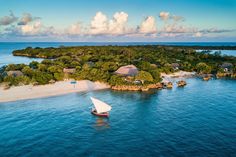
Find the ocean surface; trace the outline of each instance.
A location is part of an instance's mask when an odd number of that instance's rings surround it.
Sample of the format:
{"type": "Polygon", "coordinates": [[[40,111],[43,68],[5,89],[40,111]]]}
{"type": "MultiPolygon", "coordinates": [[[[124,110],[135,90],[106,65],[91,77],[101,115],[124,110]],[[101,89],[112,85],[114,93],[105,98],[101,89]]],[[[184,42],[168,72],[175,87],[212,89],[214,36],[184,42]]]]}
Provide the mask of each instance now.
{"type": "MultiPolygon", "coordinates": [[[[60,96],[4,103],[0,103],[0,157],[17,157],[21,156],[28,157],[42,156],[47,157],[69,156],[76,157],[80,156],[103,157],[109,156],[116,157],[124,156],[137,157],[157,156],[164,157],[236,157],[236,80],[211,80],[206,82],[199,79],[193,78],[186,80],[188,84],[185,88],[178,88],[175,86],[172,90],[166,90],[154,91],[149,93],[133,92],[122,92],[106,90],[91,92],[76,93],[60,96]],[[90,96],[100,99],[110,104],[113,108],[109,119],[94,117],[90,112],[92,105],[90,100],[90,96]]],[[[23,57],[15,57],[11,55],[12,50],[17,49],[21,49],[29,46],[36,47],[57,47],[61,45],[67,46],[86,45],[96,45],[92,43],[0,43],[0,62],[2,65],[10,63],[28,63],[33,60],[23,57]]],[[[105,43],[95,43],[97,44],[105,45],[105,43]]]]}
{"type": "Polygon", "coordinates": [[[181,88],[174,87],[172,90],[162,90],[152,93],[130,92],[121,92],[106,90],[82,93],[75,93],[62,96],[5,103],[0,103],[0,156],[3,157],[7,156],[16,157],[22,156],[26,157],[45,156],[56,157],[61,156],[68,157],[89,156],[104,157],[108,156],[115,157],[125,156],[136,157],[146,157],[150,156],[161,157],[236,157],[236,81],[230,80],[213,80],[206,82],[199,79],[187,79],[188,86],[181,88]],[[91,105],[90,96],[98,98],[110,104],[113,108],[109,119],[96,117],[90,114],[91,105]]]}
{"type": "MultiPolygon", "coordinates": [[[[214,54],[216,51],[217,53],[220,52],[221,54],[221,55],[225,56],[223,55],[232,56],[236,56],[236,50],[210,50],[210,54],[214,54]]],[[[204,50],[195,50],[198,52],[202,52],[204,50]]]]}
{"type": "MultiPolygon", "coordinates": [[[[19,49],[23,49],[27,47],[44,47],[42,48],[49,47],[70,46],[91,46],[112,45],[117,45],[121,46],[134,45],[175,45],[196,46],[236,46],[236,42],[214,42],[216,43],[208,42],[0,42],[0,67],[9,64],[16,64],[23,63],[27,64],[34,60],[37,61],[41,61],[42,59],[33,58],[21,57],[16,57],[12,55],[12,51],[15,50],[19,49]]],[[[236,56],[236,50],[223,50],[221,51],[222,55],[231,55],[236,56]]]]}

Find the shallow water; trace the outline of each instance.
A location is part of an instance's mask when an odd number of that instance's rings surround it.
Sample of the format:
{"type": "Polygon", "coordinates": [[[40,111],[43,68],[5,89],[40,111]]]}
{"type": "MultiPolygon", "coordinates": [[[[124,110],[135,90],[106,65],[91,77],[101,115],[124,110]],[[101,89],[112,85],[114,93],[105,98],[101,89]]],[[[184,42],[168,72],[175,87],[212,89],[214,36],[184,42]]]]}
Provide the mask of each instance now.
{"type": "Polygon", "coordinates": [[[172,90],[163,90],[152,93],[128,92],[120,92],[107,90],[84,93],[76,93],[55,97],[14,102],[4,103],[0,103],[0,156],[108,156],[184,156],[221,156],[236,156],[236,139],[236,81],[230,80],[213,80],[206,82],[199,79],[187,79],[187,87],[181,88],[174,87],[172,90]],[[110,119],[98,118],[90,114],[91,102],[89,99],[90,95],[98,98],[112,105],[113,109],[110,113],[110,119]]]}
{"type": "MultiPolygon", "coordinates": [[[[211,50],[211,52],[209,53],[214,54],[216,52],[220,52],[223,57],[224,55],[231,56],[236,56],[236,50],[211,50]]],[[[197,50],[197,52],[201,52],[204,50],[197,50]]]]}

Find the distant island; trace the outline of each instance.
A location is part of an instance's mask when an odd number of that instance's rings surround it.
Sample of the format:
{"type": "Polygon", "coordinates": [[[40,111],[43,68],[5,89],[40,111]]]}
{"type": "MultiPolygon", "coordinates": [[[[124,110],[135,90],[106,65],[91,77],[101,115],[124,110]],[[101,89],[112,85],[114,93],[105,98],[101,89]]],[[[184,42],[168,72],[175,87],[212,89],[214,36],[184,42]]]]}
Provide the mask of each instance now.
{"type": "Polygon", "coordinates": [[[144,90],[150,88],[161,88],[162,74],[169,74],[180,71],[189,72],[196,72],[198,76],[202,77],[206,79],[212,76],[221,77],[236,78],[236,57],[232,56],[224,56],[220,54],[220,52],[211,53],[205,50],[214,49],[236,49],[236,47],[226,46],[209,47],[205,46],[171,46],[145,45],[143,46],[87,46],[67,47],[61,46],[58,48],[48,47],[50,48],[42,48],[38,47],[34,48],[30,47],[20,50],[13,51],[13,56],[23,56],[35,58],[43,58],[45,59],[41,62],[32,61],[29,65],[23,64],[10,64],[1,68],[0,71],[0,83],[6,85],[6,89],[11,86],[26,85],[30,84],[35,85],[43,85],[71,79],[76,80],[86,80],[103,82],[109,84],[114,89],[124,88],[128,90],[144,90]],[[197,48],[205,51],[197,52],[197,48]]]}

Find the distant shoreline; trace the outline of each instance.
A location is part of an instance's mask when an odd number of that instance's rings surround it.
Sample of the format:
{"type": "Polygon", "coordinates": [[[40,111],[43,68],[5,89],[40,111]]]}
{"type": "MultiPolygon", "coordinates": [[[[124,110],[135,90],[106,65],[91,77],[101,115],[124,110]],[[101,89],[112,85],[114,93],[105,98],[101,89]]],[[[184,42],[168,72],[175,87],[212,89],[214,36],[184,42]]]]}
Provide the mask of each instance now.
{"type": "Polygon", "coordinates": [[[170,73],[172,74],[161,73],[161,77],[164,79],[173,78],[184,78],[195,77],[196,76],[196,72],[192,72],[182,71],[177,71],[179,72],[170,73]]]}
{"type": "MultiPolygon", "coordinates": [[[[72,46],[116,46],[140,46],[147,45],[152,46],[150,45],[160,46],[164,46],[183,47],[187,47],[196,49],[204,47],[208,47],[208,49],[211,49],[215,47],[223,47],[225,48],[220,50],[229,50],[225,47],[231,47],[230,50],[233,50],[231,49],[233,46],[235,51],[236,49],[235,50],[236,44],[236,42],[144,42],[140,41],[132,42],[73,42],[65,41],[42,42],[32,42],[28,41],[24,42],[12,42],[0,41],[0,44],[26,44],[29,46],[36,47],[39,43],[39,47],[52,47],[57,48],[61,46],[69,47],[72,46]],[[47,44],[48,44],[48,46],[44,45],[47,44]]],[[[21,48],[25,48],[27,47],[23,47],[21,48]]]]}

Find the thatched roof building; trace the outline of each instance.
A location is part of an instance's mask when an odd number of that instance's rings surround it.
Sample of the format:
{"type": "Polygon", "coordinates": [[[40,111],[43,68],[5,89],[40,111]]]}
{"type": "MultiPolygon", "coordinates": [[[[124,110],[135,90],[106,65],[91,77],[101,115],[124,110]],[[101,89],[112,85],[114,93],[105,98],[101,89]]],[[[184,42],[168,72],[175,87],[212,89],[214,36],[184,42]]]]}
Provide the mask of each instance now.
{"type": "Polygon", "coordinates": [[[180,66],[178,63],[172,63],[171,66],[173,69],[178,70],[180,66]]]}
{"type": "Polygon", "coordinates": [[[233,66],[233,64],[231,63],[226,62],[224,63],[220,66],[223,70],[224,68],[224,72],[228,72],[232,70],[233,66]]]}
{"type": "Polygon", "coordinates": [[[56,81],[52,79],[48,82],[51,84],[54,84],[56,81]]]}
{"type": "Polygon", "coordinates": [[[138,70],[136,66],[132,65],[125,65],[127,66],[123,66],[119,68],[119,69],[115,71],[115,75],[116,74],[124,76],[134,76],[138,74],[138,70]]]}
{"type": "Polygon", "coordinates": [[[233,64],[231,63],[226,62],[222,64],[221,67],[222,68],[228,68],[229,69],[233,67],[233,64]]]}
{"type": "Polygon", "coordinates": [[[17,70],[13,71],[9,71],[7,72],[7,76],[11,76],[15,77],[19,76],[23,76],[23,73],[21,71],[17,70]]]}
{"type": "Polygon", "coordinates": [[[76,69],[74,68],[64,68],[63,71],[65,73],[72,74],[76,72],[76,69]]]}

